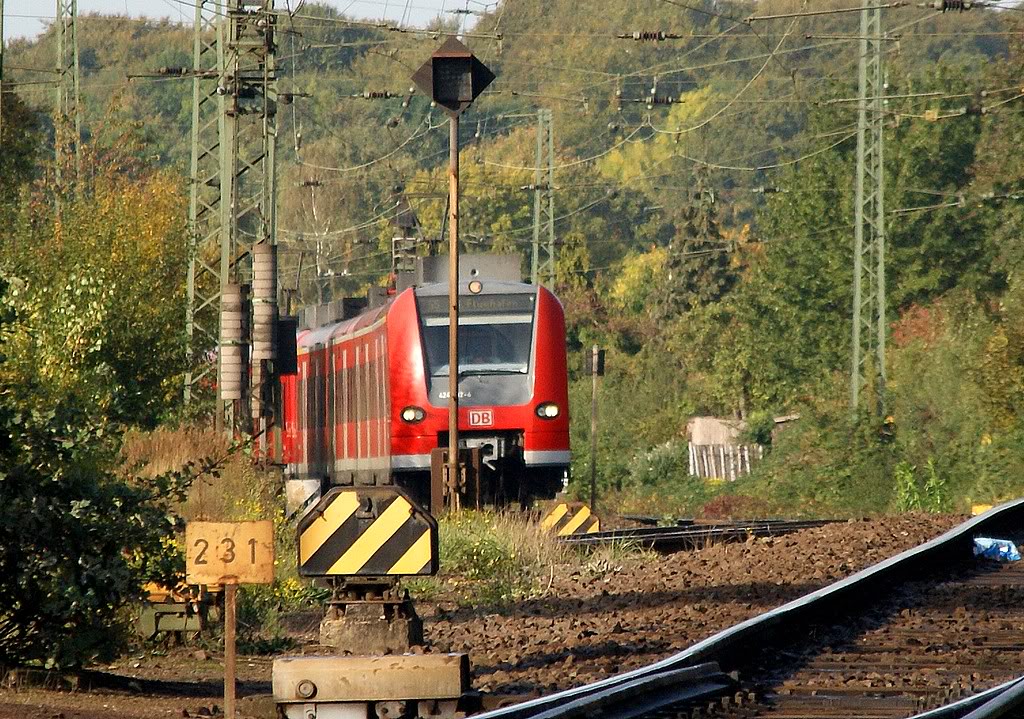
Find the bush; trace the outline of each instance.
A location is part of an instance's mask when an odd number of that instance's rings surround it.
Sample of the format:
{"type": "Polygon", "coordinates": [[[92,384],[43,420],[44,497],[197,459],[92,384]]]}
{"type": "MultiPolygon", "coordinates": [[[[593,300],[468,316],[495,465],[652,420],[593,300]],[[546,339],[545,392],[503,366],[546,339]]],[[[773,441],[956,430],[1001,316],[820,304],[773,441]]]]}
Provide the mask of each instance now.
{"type": "Polygon", "coordinates": [[[169,507],[180,498],[188,479],[182,474],[166,475],[154,479],[125,481],[113,472],[109,442],[91,426],[88,416],[63,406],[48,410],[11,407],[12,388],[0,386],[0,395],[8,401],[0,406],[0,576],[0,663],[36,663],[58,667],[80,666],[93,659],[108,660],[123,640],[120,610],[126,601],[137,598],[149,571],[158,571],[141,559],[161,553],[161,540],[174,531],[176,521],[169,507]]]}
{"type": "Polygon", "coordinates": [[[635,456],[628,466],[628,486],[654,486],[666,481],[671,482],[684,478],[688,475],[688,445],[681,440],[673,439],[654,447],[635,456]]]}
{"type": "Polygon", "coordinates": [[[413,580],[407,584],[417,597],[432,596],[438,594],[438,582],[443,583],[446,589],[454,589],[461,600],[471,604],[503,604],[541,592],[553,571],[554,566],[565,562],[570,555],[569,549],[558,543],[554,536],[523,515],[485,512],[463,511],[444,516],[439,520],[440,574],[433,580],[413,580]]]}

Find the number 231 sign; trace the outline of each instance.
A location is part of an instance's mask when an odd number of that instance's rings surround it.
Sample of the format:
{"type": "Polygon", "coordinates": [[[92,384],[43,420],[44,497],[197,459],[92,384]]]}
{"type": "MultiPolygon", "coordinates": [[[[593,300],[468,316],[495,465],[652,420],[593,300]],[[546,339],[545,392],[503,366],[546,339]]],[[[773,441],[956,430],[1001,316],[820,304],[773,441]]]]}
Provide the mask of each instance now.
{"type": "Polygon", "coordinates": [[[259,584],[272,582],[274,577],[274,556],[273,527],[271,521],[254,521],[250,522],[189,522],[186,527],[186,579],[189,584],[259,584]]]}

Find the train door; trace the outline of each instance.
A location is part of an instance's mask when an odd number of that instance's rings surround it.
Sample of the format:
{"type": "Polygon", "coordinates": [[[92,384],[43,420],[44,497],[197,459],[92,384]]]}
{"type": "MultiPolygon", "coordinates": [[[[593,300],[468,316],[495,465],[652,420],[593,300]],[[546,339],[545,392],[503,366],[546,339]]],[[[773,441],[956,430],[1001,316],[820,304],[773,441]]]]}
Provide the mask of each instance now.
{"type": "Polygon", "coordinates": [[[313,438],[311,450],[310,465],[310,471],[316,478],[324,478],[327,474],[325,443],[325,414],[326,374],[324,345],[316,343],[310,355],[311,361],[309,385],[311,389],[312,400],[310,404],[311,415],[310,420],[311,433],[313,438]]]}
{"type": "Polygon", "coordinates": [[[334,343],[329,343],[326,351],[325,384],[325,435],[326,463],[330,477],[335,477],[337,473],[336,431],[337,421],[335,409],[336,377],[336,361],[334,343]]]}

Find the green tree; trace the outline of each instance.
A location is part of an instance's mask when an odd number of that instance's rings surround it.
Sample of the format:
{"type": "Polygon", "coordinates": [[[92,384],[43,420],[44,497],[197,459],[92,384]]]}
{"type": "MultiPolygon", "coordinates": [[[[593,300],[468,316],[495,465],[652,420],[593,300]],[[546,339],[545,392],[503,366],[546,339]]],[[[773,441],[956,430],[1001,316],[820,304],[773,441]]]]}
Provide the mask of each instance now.
{"type": "Polygon", "coordinates": [[[698,171],[695,186],[695,196],[684,209],[676,234],[668,248],[666,267],[667,281],[663,290],[662,316],[672,317],[692,308],[718,301],[732,288],[735,282],[735,274],[730,265],[729,249],[722,236],[717,219],[716,198],[713,190],[707,185],[706,172],[698,171]]]}
{"type": "MultiPolygon", "coordinates": [[[[165,476],[154,480],[126,479],[114,472],[117,441],[112,437],[107,419],[86,399],[49,382],[39,367],[8,357],[0,362],[0,576],[0,661],[9,665],[33,661],[59,667],[80,666],[95,659],[107,659],[118,649],[120,612],[125,602],[138,596],[143,580],[142,559],[160,550],[160,540],[175,528],[170,503],[181,500],[186,483],[181,476],[165,476]]],[[[0,344],[6,354],[34,335],[34,323],[21,315],[24,308],[14,284],[2,284],[0,344]]]]}
{"type": "Polygon", "coordinates": [[[37,170],[37,159],[42,148],[42,135],[38,117],[21,99],[17,94],[5,91],[2,105],[3,119],[0,146],[3,150],[0,154],[0,212],[9,211],[21,188],[34,177],[37,170]]]}
{"type": "Polygon", "coordinates": [[[119,150],[90,147],[85,154],[89,181],[80,184],[76,198],[65,198],[59,223],[55,221],[53,207],[46,199],[50,189],[43,184],[20,205],[0,252],[0,265],[12,279],[12,302],[16,303],[21,326],[32,330],[10,336],[5,352],[11,363],[32,368],[40,379],[61,392],[89,398],[96,414],[115,424],[123,423],[150,426],[171,412],[179,399],[184,358],[183,346],[184,288],[186,253],[184,199],[180,181],[170,172],[149,169],[135,158],[132,133],[118,137],[119,150]]]}

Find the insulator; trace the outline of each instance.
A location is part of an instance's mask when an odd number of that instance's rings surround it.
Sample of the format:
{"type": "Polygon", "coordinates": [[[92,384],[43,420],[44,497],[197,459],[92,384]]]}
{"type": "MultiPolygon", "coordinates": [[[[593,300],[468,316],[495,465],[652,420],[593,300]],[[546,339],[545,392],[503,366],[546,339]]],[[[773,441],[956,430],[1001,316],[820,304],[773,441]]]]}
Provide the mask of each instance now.
{"type": "Polygon", "coordinates": [[[396,96],[388,91],[366,91],[361,95],[365,99],[389,99],[396,96]]]}
{"type": "Polygon", "coordinates": [[[664,40],[668,38],[668,35],[662,31],[634,31],[631,36],[633,40],[642,42],[647,41],[653,41],[655,42],[664,40]]]}
{"type": "Polygon", "coordinates": [[[158,75],[175,76],[184,76],[187,71],[184,67],[165,67],[158,68],[158,75]]]}
{"type": "Polygon", "coordinates": [[[933,8],[942,12],[952,11],[963,12],[971,9],[974,3],[972,0],[935,0],[932,4],[933,8]]]}
{"type": "Polygon", "coordinates": [[[253,300],[252,311],[253,315],[252,358],[256,360],[273,360],[276,356],[276,340],[274,332],[278,318],[277,296],[278,284],[277,257],[277,246],[262,242],[252,246],[253,278],[252,286],[253,300]]]}
{"type": "Polygon", "coordinates": [[[219,389],[221,399],[230,400],[243,398],[243,383],[248,374],[248,355],[247,351],[249,323],[249,296],[248,287],[235,284],[227,284],[222,288],[221,299],[220,328],[219,389]]]}

